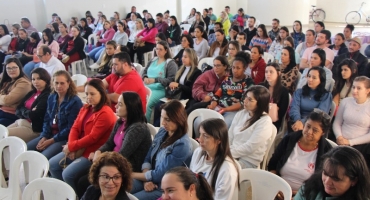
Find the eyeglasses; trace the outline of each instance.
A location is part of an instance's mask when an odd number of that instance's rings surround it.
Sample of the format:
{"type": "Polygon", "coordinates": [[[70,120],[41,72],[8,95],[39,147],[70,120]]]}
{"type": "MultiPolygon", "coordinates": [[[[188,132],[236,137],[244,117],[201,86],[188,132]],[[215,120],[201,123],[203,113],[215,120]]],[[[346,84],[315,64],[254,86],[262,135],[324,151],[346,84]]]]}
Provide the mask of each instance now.
{"type": "Polygon", "coordinates": [[[45,55],[37,55],[38,58],[41,58],[45,55]]]}
{"type": "Polygon", "coordinates": [[[102,181],[104,183],[108,183],[111,179],[113,182],[114,183],[119,183],[121,181],[122,177],[117,175],[115,176],[109,177],[111,176],[105,175],[100,175],[98,176],[101,182],[102,181]]]}
{"type": "Polygon", "coordinates": [[[15,71],[19,68],[17,67],[6,67],[6,70],[9,71],[15,71]]]}
{"type": "Polygon", "coordinates": [[[321,116],[328,120],[332,119],[331,118],[328,114],[320,109],[316,108],[314,108],[313,112],[317,113],[321,115],[323,115],[321,116]]]}

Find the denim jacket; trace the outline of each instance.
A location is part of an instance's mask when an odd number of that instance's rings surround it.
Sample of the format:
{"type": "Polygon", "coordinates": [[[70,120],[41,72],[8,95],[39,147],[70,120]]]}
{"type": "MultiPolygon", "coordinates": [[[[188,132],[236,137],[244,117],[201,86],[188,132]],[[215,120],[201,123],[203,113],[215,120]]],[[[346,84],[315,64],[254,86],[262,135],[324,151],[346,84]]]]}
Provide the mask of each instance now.
{"type": "Polygon", "coordinates": [[[52,127],[55,116],[58,106],[58,93],[54,93],[49,96],[47,103],[47,110],[45,114],[43,126],[43,130],[40,136],[48,139],[53,138],[55,142],[62,141],[67,141],[70,130],[83,104],[80,98],[76,95],[71,97],[66,96],[60,106],[59,114],[57,115],[58,121],[57,120],[59,132],[57,134],[53,135],[51,126],[52,127]]]}
{"type": "Polygon", "coordinates": [[[142,170],[145,169],[149,169],[145,174],[146,179],[156,184],[160,184],[161,180],[165,173],[165,172],[174,167],[179,166],[184,166],[184,164],[189,165],[191,160],[192,152],[191,142],[189,138],[188,134],[186,134],[169,146],[165,147],[164,149],[160,149],[160,147],[168,133],[164,128],[160,128],[160,129],[156,135],[148,152],[142,166],[142,170]],[[155,158],[156,161],[153,169],[152,162],[155,158]]]}

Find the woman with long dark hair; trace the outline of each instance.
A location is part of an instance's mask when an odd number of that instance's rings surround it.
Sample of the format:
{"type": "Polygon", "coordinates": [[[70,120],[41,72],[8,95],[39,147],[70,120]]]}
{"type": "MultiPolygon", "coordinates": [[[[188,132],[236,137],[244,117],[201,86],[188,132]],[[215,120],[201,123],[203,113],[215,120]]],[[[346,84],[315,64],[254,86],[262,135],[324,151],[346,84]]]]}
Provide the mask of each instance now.
{"type": "Polygon", "coordinates": [[[195,32],[194,30],[195,35],[194,42],[194,49],[196,52],[199,60],[207,56],[208,49],[207,34],[206,34],[203,26],[199,26],[195,27],[195,32]]]}
{"type": "Polygon", "coordinates": [[[71,28],[71,30],[72,36],[65,47],[60,51],[64,53],[62,56],[62,61],[65,66],[67,72],[69,68],[70,63],[80,60],[82,60],[87,57],[86,56],[84,49],[85,44],[84,40],[81,36],[81,32],[77,25],[71,28]]]}
{"type": "Polygon", "coordinates": [[[158,32],[157,28],[155,26],[155,20],[151,18],[148,20],[147,26],[149,26],[139,33],[137,35],[135,39],[136,50],[137,54],[138,62],[139,63],[143,65],[144,64],[143,59],[144,53],[151,51],[152,51],[156,44],[155,39],[155,37],[158,32]]]}
{"type": "Polygon", "coordinates": [[[22,65],[23,66],[27,64],[28,62],[32,61],[34,52],[36,52],[36,50],[37,46],[40,41],[40,38],[38,33],[37,32],[33,32],[29,37],[29,41],[25,49],[22,53],[21,57],[19,59],[22,65]]]}
{"type": "Polygon", "coordinates": [[[239,166],[233,158],[229,145],[229,139],[227,127],[225,123],[222,119],[209,119],[202,121],[199,127],[200,136],[199,139],[200,146],[194,152],[191,161],[190,168],[195,174],[203,173],[211,187],[214,195],[214,199],[232,199],[233,194],[238,191],[239,185],[239,166]]]}
{"type": "Polygon", "coordinates": [[[356,150],[350,147],[343,146],[337,147],[328,152],[322,157],[321,168],[307,180],[304,183],[293,200],[304,200],[327,199],[345,200],[349,199],[358,200],[366,200],[370,198],[370,193],[368,188],[370,187],[369,176],[370,178],[369,171],[363,156],[356,150]]]}
{"type": "Polygon", "coordinates": [[[181,46],[182,48],[173,58],[179,67],[183,65],[182,60],[183,55],[184,51],[186,48],[190,48],[193,49],[194,47],[194,42],[193,38],[189,35],[187,34],[185,34],[181,35],[181,46]]]}
{"type": "Polygon", "coordinates": [[[227,40],[225,35],[223,31],[223,30],[220,29],[215,31],[216,40],[210,47],[209,51],[208,52],[208,56],[206,57],[212,57],[214,58],[220,55],[225,57],[228,51],[228,40],[227,40]]]}
{"type": "Polygon", "coordinates": [[[273,123],[277,129],[278,130],[280,130],[283,119],[287,112],[289,104],[289,91],[282,85],[281,80],[281,71],[280,66],[276,63],[269,63],[266,68],[265,70],[265,74],[266,80],[260,84],[264,86],[269,90],[270,94],[270,103],[274,103],[277,105],[278,111],[278,120],[273,122],[273,123]]]}
{"type": "Polygon", "coordinates": [[[293,31],[294,32],[290,33],[290,35],[294,40],[294,47],[295,49],[298,45],[299,44],[305,42],[305,35],[302,30],[302,24],[299,20],[295,20],[293,24],[293,31]]]}
{"type": "Polygon", "coordinates": [[[262,86],[256,85],[258,86],[252,86],[245,92],[244,105],[243,103],[244,108],[236,114],[231,126],[229,130],[230,148],[233,158],[237,159],[242,168],[256,168],[259,166],[268,147],[267,142],[270,138],[275,128],[268,113],[269,109],[270,95],[268,89],[262,86]]]}
{"type": "Polygon", "coordinates": [[[169,20],[170,22],[170,26],[168,26],[167,30],[165,33],[165,34],[167,38],[167,42],[168,42],[170,47],[173,47],[180,44],[180,37],[182,33],[182,31],[177,21],[177,19],[175,16],[171,16],[169,20]]]}
{"type": "Polygon", "coordinates": [[[287,27],[283,26],[282,26],[279,31],[279,34],[272,43],[269,50],[269,53],[275,57],[277,54],[281,53],[284,46],[284,41],[287,36],[289,36],[289,31],[287,27]]]}
{"type": "Polygon", "coordinates": [[[290,121],[291,127],[293,131],[298,131],[303,129],[303,126],[307,120],[308,114],[313,111],[314,108],[318,108],[324,112],[328,114],[330,109],[332,100],[332,95],[325,88],[325,84],[326,80],[325,71],[320,67],[313,67],[309,69],[307,77],[307,83],[302,89],[298,89],[294,92],[293,99],[290,109],[290,121]]]}
{"type": "Polygon", "coordinates": [[[202,173],[194,173],[186,167],[176,167],[169,170],[165,174],[162,179],[161,186],[163,193],[161,197],[162,200],[175,199],[200,200],[214,200],[212,189],[205,178],[202,173]]]}
{"type": "Polygon", "coordinates": [[[80,29],[81,37],[85,39],[87,41],[89,36],[91,35],[93,30],[90,28],[86,18],[81,18],[80,21],[79,27],[80,29]]]}
{"type": "Polygon", "coordinates": [[[251,48],[251,52],[250,55],[251,59],[249,63],[248,62],[248,67],[245,72],[248,76],[252,78],[255,84],[258,84],[264,81],[265,79],[265,73],[266,63],[264,59],[263,58],[264,53],[262,47],[260,46],[254,46],[251,48]]]}
{"type": "Polygon", "coordinates": [[[261,46],[264,52],[268,52],[270,47],[272,43],[272,42],[268,35],[266,28],[264,24],[260,24],[257,28],[257,32],[256,36],[253,37],[249,45],[249,49],[252,49],[253,46],[261,46]]]}
{"type": "Polygon", "coordinates": [[[59,31],[59,24],[55,22],[51,24],[50,29],[51,29],[53,34],[53,38],[55,39],[59,38],[60,34],[61,35],[59,31]]]}
{"type": "Polygon", "coordinates": [[[282,71],[281,74],[282,82],[283,86],[287,88],[290,94],[294,94],[293,93],[296,89],[298,76],[299,72],[295,58],[295,52],[293,48],[288,46],[282,49],[281,54],[281,63],[282,61],[281,67],[280,65],[282,71]]]}
{"type": "Polygon", "coordinates": [[[330,45],[328,48],[333,50],[334,54],[334,56],[340,55],[346,53],[348,53],[348,49],[345,43],[345,38],[343,34],[342,33],[338,33],[335,35],[334,44],[330,45]]]}
{"type": "Polygon", "coordinates": [[[11,41],[11,37],[9,33],[9,31],[6,25],[2,24],[0,24],[0,57],[0,63],[3,63],[5,58],[6,54],[5,54],[8,50],[9,45],[11,41]]]}
{"type": "Polygon", "coordinates": [[[32,85],[32,89],[22,100],[18,106],[16,110],[16,114],[19,118],[12,124],[7,127],[9,132],[9,136],[16,136],[20,138],[26,142],[26,143],[35,138],[39,136],[42,131],[42,127],[46,110],[47,104],[47,100],[51,91],[50,82],[51,84],[51,78],[49,74],[45,69],[41,68],[37,68],[32,71],[31,75],[32,85]]]}
{"type": "Polygon", "coordinates": [[[162,108],[161,114],[162,120],[162,125],[163,125],[153,139],[153,143],[150,148],[142,165],[142,172],[140,173],[135,172],[131,175],[134,179],[133,188],[131,192],[133,195],[139,199],[154,200],[158,199],[162,193],[160,189],[161,188],[160,184],[165,172],[174,167],[181,166],[185,166],[189,163],[192,154],[190,138],[187,133],[188,129],[186,112],[182,104],[178,100],[173,100],[166,103],[162,108]]]}
{"type": "Polygon", "coordinates": [[[15,115],[17,107],[21,101],[31,89],[31,84],[22,69],[22,66],[20,62],[17,58],[9,58],[5,64],[5,66],[2,78],[0,82],[0,124],[6,127],[15,122],[19,118],[15,115]]]}

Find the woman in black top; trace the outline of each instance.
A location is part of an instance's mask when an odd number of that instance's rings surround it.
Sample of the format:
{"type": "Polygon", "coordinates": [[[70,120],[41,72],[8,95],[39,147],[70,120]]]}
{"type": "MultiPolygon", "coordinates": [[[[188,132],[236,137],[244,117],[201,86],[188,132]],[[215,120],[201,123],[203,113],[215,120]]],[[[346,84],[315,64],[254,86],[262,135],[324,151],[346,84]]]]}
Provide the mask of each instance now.
{"type": "Polygon", "coordinates": [[[171,16],[170,19],[170,26],[168,26],[167,31],[166,30],[165,34],[167,38],[167,41],[170,47],[172,47],[180,44],[180,36],[182,32],[182,31],[177,21],[177,18],[175,16],[171,16]]]}
{"type": "Polygon", "coordinates": [[[187,35],[181,35],[181,44],[182,48],[178,53],[173,59],[174,59],[178,66],[182,66],[182,60],[184,49],[189,48],[193,49],[194,44],[194,40],[192,39],[190,35],[186,34],[187,35]]]}
{"type": "Polygon", "coordinates": [[[65,66],[67,71],[70,64],[75,61],[81,60],[87,57],[84,51],[85,43],[84,39],[81,37],[81,33],[80,29],[76,26],[73,26],[71,31],[73,36],[69,41],[66,46],[65,45],[61,52],[65,53],[66,54],[62,56],[62,62],[63,62],[65,66]],[[69,57],[69,59],[67,59],[64,57],[69,57]]]}
{"type": "Polygon", "coordinates": [[[87,22],[86,18],[81,18],[80,21],[80,25],[79,25],[81,37],[87,40],[88,40],[89,35],[92,34],[92,30],[93,31],[89,26],[87,22]]]}

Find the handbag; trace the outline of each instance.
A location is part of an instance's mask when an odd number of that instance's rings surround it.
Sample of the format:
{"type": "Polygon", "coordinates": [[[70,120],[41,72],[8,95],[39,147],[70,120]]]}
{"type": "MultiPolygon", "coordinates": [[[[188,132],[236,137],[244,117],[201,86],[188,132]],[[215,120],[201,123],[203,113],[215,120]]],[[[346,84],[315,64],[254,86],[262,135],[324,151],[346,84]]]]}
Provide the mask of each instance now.
{"type": "Polygon", "coordinates": [[[69,61],[70,57],[69,56],[65,56],[62,60],[63,63],[67,63],[69,61]]]}
{"type": "Polygon", "coordinates": [[[165,89],[165,97],[169,99],[175,99],[180,100],[182,94],[182,90],[179,87],[172,90],[168,85],[165,89]]]}
{"type": "Polygon", "coordinates": [[[269,104],[269,115],[271,118],[273,123],[274,122],[275,122],[279,120],[278,113],[279,108],[278,108],[277,104],[272,102],[272,99],[271,102],[269,104]]]}
{"type": "MultiPolygon", "coordinates": [[[[66,153],[65,155],[59,162],[60,167],[63,169],[64,169],[70,164],[67,164],[67,159],[68,157],[66,153]]],[[[77,150],[75,153],[75,159],[73,160],[77,160],[76,159],[81,157],[83,154],[85,150],[85,148],[84,148],[77,150]]]]}

